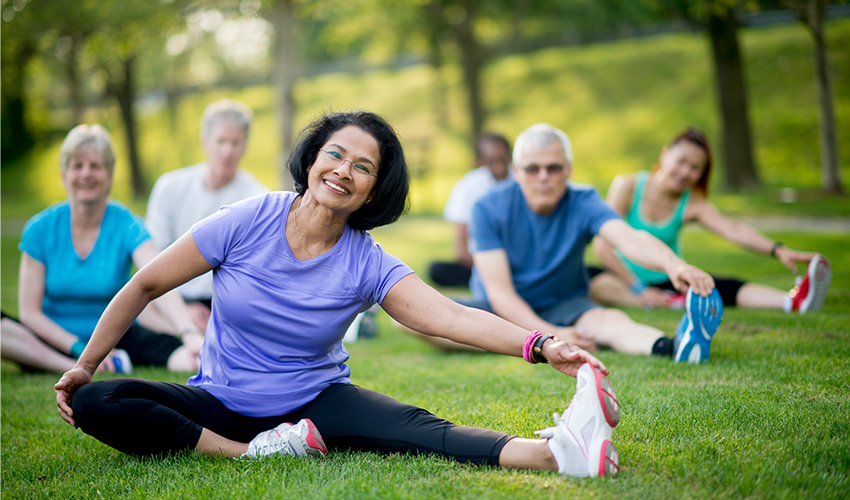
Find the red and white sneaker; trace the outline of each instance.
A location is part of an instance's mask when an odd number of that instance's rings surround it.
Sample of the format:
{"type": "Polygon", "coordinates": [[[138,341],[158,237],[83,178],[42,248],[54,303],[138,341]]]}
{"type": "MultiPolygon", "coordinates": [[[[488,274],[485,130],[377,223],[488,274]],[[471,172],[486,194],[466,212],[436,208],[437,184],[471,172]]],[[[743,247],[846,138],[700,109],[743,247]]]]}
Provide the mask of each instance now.
{"type": "Polygon", "coordinates": [[[320,458],[326,455],[328,451],[317,429],[310,419],[303,419],[294,425],[287,423],[282,423],[273,429],[260,433],[249,443],[247,452],[241,456],[247,458],[256,458],[280,453],[285,455],[315,457],[320,458]]]}
{"type": "Polygon", "coordinates": [[[548,444],[558,464],[560,474],[577,477],[613,475],[619,471],[619,459],[617,449],[611,441],[613,429],[620,421],[620,407],[612,386],[606,377],[597,369],[586,363],[580,367],[577,376],[577,390],[569,406],[563,415],[554,414],[555,426],[537,432],[542,438],[549,438],[548,444]]]}
{"type": "Polygon", "coordinates": [[[796,283],[795,287],[790,290],[786,299],[786,303],[791,305],[785,309],[791,312],[796,311],[803,313],[811,311],[817,311],[821,309],[831,280],[831,268],[827,259],[821,255],[816,255],[808,264],[806,275],[796,283]]]}

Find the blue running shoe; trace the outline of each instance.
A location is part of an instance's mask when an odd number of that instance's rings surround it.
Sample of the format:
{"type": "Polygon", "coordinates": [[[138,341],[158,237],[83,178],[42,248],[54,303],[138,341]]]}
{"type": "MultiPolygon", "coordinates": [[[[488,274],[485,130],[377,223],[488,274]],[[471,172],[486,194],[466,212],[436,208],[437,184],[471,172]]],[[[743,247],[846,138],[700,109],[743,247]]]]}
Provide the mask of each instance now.
{"type": "Polygon", "coordinates": [[[711,341],[721,321],[723,313],[723,304],[718,292],[715,288],[708,297],[703,297],[688,289],[685,305],[686,310],[676,330],[674,341],[674,359],[679,362],[701,363],[708,360],[711,341]]]}

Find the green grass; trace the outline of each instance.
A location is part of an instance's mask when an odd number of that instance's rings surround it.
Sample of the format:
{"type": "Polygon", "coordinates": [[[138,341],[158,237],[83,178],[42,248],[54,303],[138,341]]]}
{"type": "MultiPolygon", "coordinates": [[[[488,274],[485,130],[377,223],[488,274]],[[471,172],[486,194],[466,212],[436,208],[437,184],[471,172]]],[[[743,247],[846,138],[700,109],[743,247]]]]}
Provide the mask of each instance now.
{"type": "MultiPolygon", "coordinates": [[[[850,260],[846,234],[797,233],[790,230],[768,234],[792,247],[819,250],[830,257],[836,273],[823,312],[806,316],[728,308],[708,365],[692,366],[605,351],[599,355],[608,366],[623,407],[623,419],[614,436],[622,458],[622,474],[611,480],[574,480],[547,473],[471,467],[436,458],[336,452],[323,461],[282,458],[250,462],[211,459],[190,454],[158,460],[130,458],[67,426],[56,414],[52,374],[24,374],[8,361],[0,364],[2,494],[3,498],[377,498],[567,498],[671,498],[692,497],[843,498],[850,487],[850,311],[850,260]]],[[[497,59],[487,69],[485,97],[494,114],[487,125],[513,136],[531,123],[545,120],[564,128],[573,138],[576,151],[576,179],[604,190],[613,174],[649,167],[663,142],[687,123],[704,127],[716,143],[719,135],[706,41],[697,35],[668,35],[644,39],[546,51],[497,59]]],[[[545,366],[529,366],[519,359],[487,354],[443,354],[398,331],[382,313],[378,339],[350,346],[353,382],[426,408],[459,424],[486,427],[526,436],[550,423],[551,412],[562,411],[574,391],[574,383],[545,366]]],[[[355,75],[324,75],[299,84],[300,124],[322,109],[369,108],[387,116],[401,133],[416,175],[413,188],[414,214],[373,233],[383,246],[423,275],[429,261],[452,256],[452,228],[438,218],[451,184],[467,169],[471,155],[462,133],[466,124],[457,68],[447,68],[449,127],[441,130],[434,122],[429,98],[430,69],[421,66],[355,75]]],[[[752,105],[756,150],[767,187],[756,193],[718,195],[715,199],[725,212],[849,216],[847,199],[817,196],[817,135],[809,40],[800,27],[786,26],[742,33],[752,105]],[[786,185],[802,191],[800,203],[777,205],[776,190],[786,185]]],[[[162,112],[141,117],[142,149],[149,180],[166,171],[200,160],[197,120],[206,102],[222,97],[240,98],[255,109],[256,120],[245,165],[271,186],[281,185],[274,161],[278,150],[272,91],[266,86],[185,98],[179,112],[177,130],[170,130],[162,112]]],[[[0,246],[0,304],[6,312],[17,312],[17,245],[24,220],[48,204],[64,197],[57,174],[58,143],[52,142],[3,170],[0,246]]],[[[684,233],[685,258],[715,273],[739,276],[785,289],[792,285],[792,276],[774,260],[747,253],[701,230],[684,233]]],[[[829,25],[839,130],[850,130],[850,50],[850,22],[843,20],[829,25]]],[[[674,311],[629,310],[633,318],[672,332],[680,315],[674,311]]],[[[123,162],[123,137],[114,109],[90,110],[88,121],[103,121],[112,131],[123,162]]],[[[143,214],[145,201],[130,200],[126,168],[119,164],[114,195],[143,214]]],[[[186,375],[139,368],[136,376],[185,383],[186,375]]],[[[841,149],[844,178],[850,177],[850,147],[841,149]]]]}
{"type": "MultiPolygon", "coordinates": [[[[850,279],[844,270],[850,268],[845,234],[770,233],[793,247],[816,248],[831,257],[835,275],[823,312],[804,316],[728,308],[708,364],[696,366],[605,351],[599,355],[608,366],[623,409],[623,419],[614,436],[622,458],[622,474],[611,480],[564,479],[556,474],[466,466],[436,458],[334,451],[326,460],[298,460],[284,457],[248,463],[206,458],[190,454],[158,460],[140,460],[128,457],[67,426],[56,413],[52,387],[57,374],[24,374],[7,362],[2,362],[2,494],[4,498],[73,498],[102,496],[108,498],[379,498],[550,498],[579,497],[668,498],[695,497],[842,498],[850,485],[850,411],[850,311],[850,279]]],[[[395,329],[385,314],[379,314],[379,337],[350,346],[353,382],[427,409],[459,424],[491,428],[523,436],[550,424],[551,412],[562,411],[574,391],[574,382],[545,366],[530,366],[516,358],[485,354],[444,354],[395,329]]],[[[746,253],[703,231],[684,233],[685,258],[713,271],[787,288],[793,277],[774,260],[746,253]]],[[[431,255],[450,253],[451,228],[437,219],[407,216],[398,223],[374,232],[376,239],[423,274],[431,255]]],[[[628,311],[636,319],[672,332],[680,315],[674,311],[628,311]]],[[[2,239],[5,307],[7,291],[16,286],[5,279],[15,270],[13,237],[2,239]]],[[[187,376],[144,367],[135,376],[184,383],[187,376]]]]}

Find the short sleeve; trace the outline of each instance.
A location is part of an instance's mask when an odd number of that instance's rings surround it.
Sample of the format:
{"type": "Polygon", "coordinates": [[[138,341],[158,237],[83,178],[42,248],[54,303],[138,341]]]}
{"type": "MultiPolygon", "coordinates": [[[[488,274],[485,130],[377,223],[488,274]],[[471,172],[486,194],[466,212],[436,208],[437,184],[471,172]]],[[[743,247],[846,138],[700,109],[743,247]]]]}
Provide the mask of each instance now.
{"type": "Polygon", "coordinates": [[[150,239],[150,235],[147,230],[143,220],[140,216],[129,212],[130,219],[130,223],[127,230],[127,242],[133,252],[143,243],[149,239],[150,239]]]}
{"type": "Polygon", "coordinates": [[[255,197],[230,205],[223,206],[215,213],[194,224],[190,230],[194,241],[198,249],[204,258],[211,266],[216,267],[223,263],[231,249],[241,241],[257,213],[258,208],[257,201],[263,197],[255,197]]]}
{"type": "Polygon", "coordinates": [[[369,303],[382,303],[386,295],[395,284],[404,277],[413,273],[413,270],[402,261],[394,256],[383,251],[379,244],[374,243],[373,260],[377,261],[375,266],[365,266],[368,268],[375,269],[376,279],[376,285],[373,289],[374,293],[369,299],[369,303]]]}
{"type": "Polygon", "coordinates": [[[40,263],[45,264],[46,257],[45,252],[46,246],[45,244],[50,236],[48,233],[47,222],[42,216],[42,214],[38,214],[29,220],[24,227],[20,244],[19,249],[40,263]]]}
{"type": "Polygon", "coordinates": [[[587,208],[587,230],[593,235],[597,235],[603,224],[609,220],[621,218],[617,212],[601,198],[600,194],[594,189],[587,189],[584,193],[584,204],[587,208]]]}
{"type": "Polygon", "coordinates": [[[472,213],[472,222],[470,234],[474,248],[470,250],[474,252],[491,250],[500,248],[504,248],[505,245],[501,238],[498,223],[493,213],[488,209],[488,205],[483,201],[479,201],[473,206],[472,213]]]}

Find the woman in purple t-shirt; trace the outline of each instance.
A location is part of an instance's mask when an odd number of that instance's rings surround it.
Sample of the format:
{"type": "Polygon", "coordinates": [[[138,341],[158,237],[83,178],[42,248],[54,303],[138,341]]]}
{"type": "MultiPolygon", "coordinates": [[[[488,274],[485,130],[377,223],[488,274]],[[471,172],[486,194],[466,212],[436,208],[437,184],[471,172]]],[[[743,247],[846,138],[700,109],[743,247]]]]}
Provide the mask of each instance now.
{"type": "Polygon", "coordinates": [[[276,453],[320,457],[330,448],[437,454],[463,462],[555,471],[572,476],[598,476],[617,472],[618,454],[610,439],[619,418],[619,406],[602,363],[593,356],[550,335],[526,331],[484,311],[468,308],[449,300],[424,283],[402,262],[383,251],[365,231],[396,221],[407,208],[409,176],[400,142],[389,124],[373,113],[356,112],[325,115],[307,127],[289,162],[297,193],[272,192],[226,207],[198,224],[135,275],[108,306],[80,360],[54,385],[61,418],[114,448],[135,455],[154,455],[192,449],[205,454],[232,457],[258,457],[276,453]],[[538,362],[547,362],[562,373],[578,377],[576,396],[556,425],[540,432],[541,439],[520,438],[495,431],[456,426],[424,410],[351,384],[346,353],[341,341],[349,323],[376,302],[402,325],[423,333],[538,362]],[[92,382],[92,373],[147,302],[208,270],[213,270],[215,295],[198,373],[185,385],[127,379],[92,382]]]}

